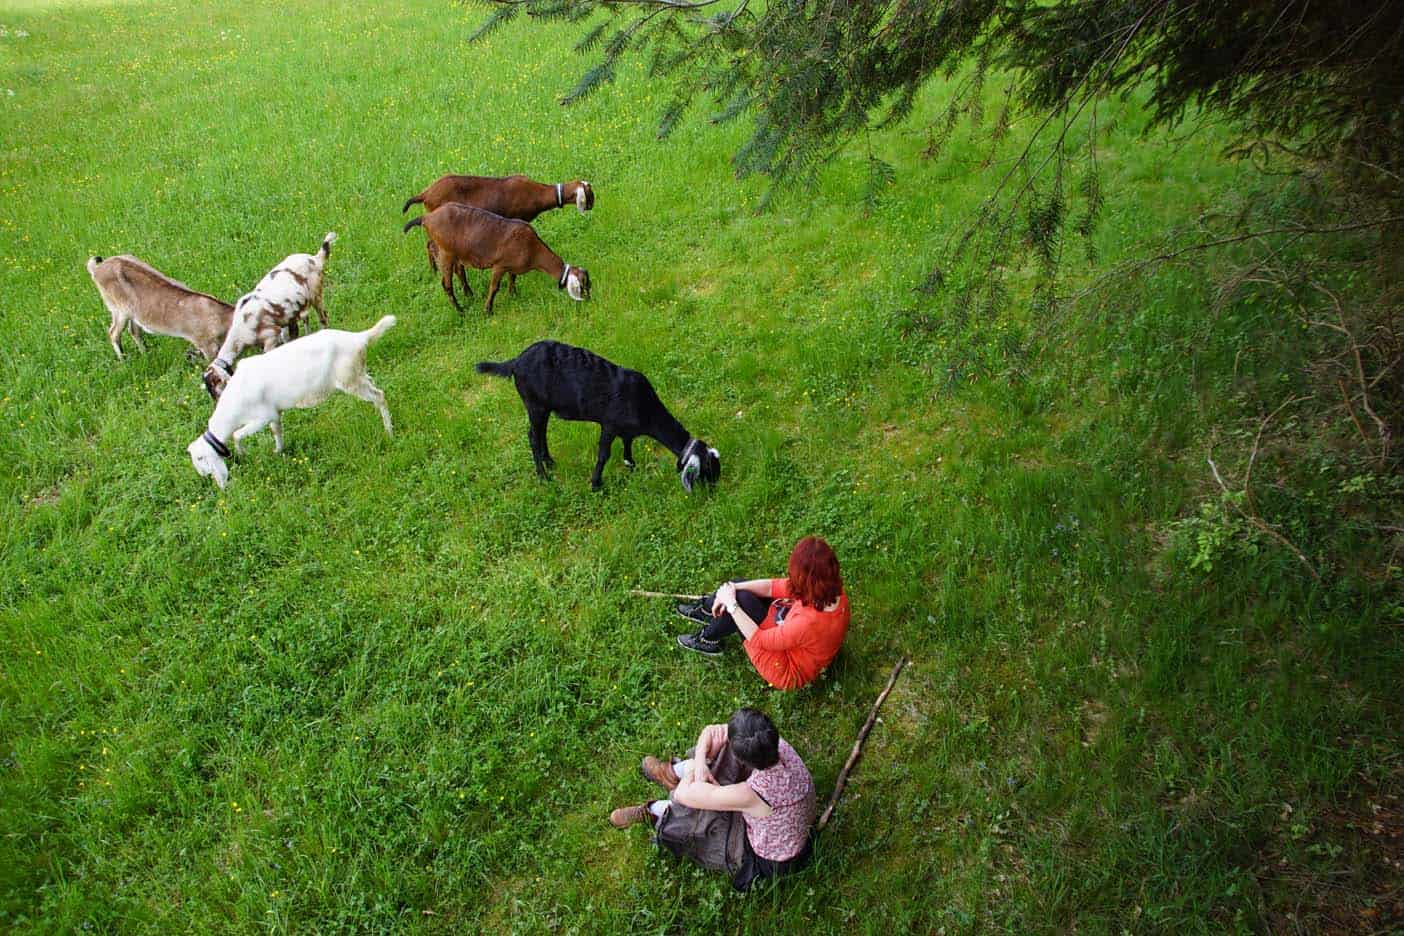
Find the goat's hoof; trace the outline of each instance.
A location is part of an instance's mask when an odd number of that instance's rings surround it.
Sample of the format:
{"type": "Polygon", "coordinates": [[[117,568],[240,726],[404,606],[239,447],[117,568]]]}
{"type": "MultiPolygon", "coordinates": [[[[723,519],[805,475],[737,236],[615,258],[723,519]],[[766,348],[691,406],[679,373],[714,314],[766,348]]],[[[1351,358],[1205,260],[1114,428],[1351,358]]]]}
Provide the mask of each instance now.
{"type": "Polygon", "coordinates": [[[625,467],[632,470],[636,467],[635,462],[629,459],[623,459],[623,463],[625,467]]]}
{"type": "Polygon", "coordinates": [[[593,480],[592,479],[591,486],[592,491],[597,492],[601,491],[603,489],[603,485],[601,481],[593,480]]]}

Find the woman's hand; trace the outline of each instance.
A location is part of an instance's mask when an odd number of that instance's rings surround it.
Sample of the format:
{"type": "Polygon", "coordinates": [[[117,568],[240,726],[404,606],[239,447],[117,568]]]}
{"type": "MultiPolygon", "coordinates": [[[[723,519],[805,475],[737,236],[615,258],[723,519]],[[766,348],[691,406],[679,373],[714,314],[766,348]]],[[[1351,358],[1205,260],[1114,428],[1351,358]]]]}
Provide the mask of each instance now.
{"type": "Polygon", "coordinates": [[[724,612],[731,612],[736,606],[736,588],[731,582],[721,584],[716,591],[714,605],[712,611],[713,617],[718,617],[724,612]]]}

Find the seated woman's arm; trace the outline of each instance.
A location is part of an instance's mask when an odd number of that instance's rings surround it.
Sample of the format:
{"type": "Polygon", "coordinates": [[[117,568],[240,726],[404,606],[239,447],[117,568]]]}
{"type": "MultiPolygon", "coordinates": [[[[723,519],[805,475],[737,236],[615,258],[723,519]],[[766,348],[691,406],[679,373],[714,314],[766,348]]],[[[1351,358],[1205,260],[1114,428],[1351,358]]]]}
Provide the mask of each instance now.
{"type": "Polygon", "coordinates": [[[727,612],[731,617],[743,639],[747,639],[759,629],[759,625],[739,606],[736,596],[736,587],[728,583],[719,588],[716,594],[716,604],[713,610],[713,615],[718,615],[723,611],[727,612]]]}
{"type": "Polygon", "coordinates": [[[742,812],[757,818],[763,818],[771,814],[772,808],[746,783],[739,783],[722,786],[689,778],[682,781],[672,792],[671,799],[679,804],[697,809],[742,812]]]}
{"type": "Polygon", "coordinates": [[[738,590],[745,590],[764,598],[768,598],[773,597],[772,592],[772,579],[766,578],[765,579],[751,580],[735,583],[734,587],[738,590]]]}
{"type": "Polygon", "coordinates": [[[713,783],[709,768],[710,761],[728,742],[728,724],[706,725],[699,735],[693,754],[692,766],[694,779],[709,783],[713,783]]]}

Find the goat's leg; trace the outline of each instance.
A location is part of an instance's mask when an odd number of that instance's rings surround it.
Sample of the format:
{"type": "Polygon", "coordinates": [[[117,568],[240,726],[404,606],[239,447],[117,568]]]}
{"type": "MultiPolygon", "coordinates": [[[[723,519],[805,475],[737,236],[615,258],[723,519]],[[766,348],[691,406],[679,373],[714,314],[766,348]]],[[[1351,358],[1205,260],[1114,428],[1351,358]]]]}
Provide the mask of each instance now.
{"type": "Polygon", "coordinates": [[[509,285],[509,295],[513,296],[517,295],[516,282],[517,278],[517,274],[511,272],[508,279],[509,285]]]}
{"type": "Polygon", "coordinates": [[[610,456],[614,435],[609,429],[602,427],[600,436],[597,460],[591,479],[591,486],[593,490],[599,490],[602,486],[602,471],[610,456]]]}
{"type": "Polygon", "coordinates": [[[235,455],[243,456],[242,439],[247,436],[254,434],[261,430],[277,417],[276,415],[271,417],[260,417],[253,420],[236,429],[233,435],[235,446],[235,455]]]}
{"type": "Polygon", "coordinates": [[[494,299],[500,286],[500,282],[505,271],[502,267],[493,267],[485,308],[485,314],[491,314],[492,312],[494,299]]]}
{"type": "Polygon", "coordinates": [[[474,295],[469,282],[466,272],[466,266],[461,263],[457,265],[457,275],[466,295],[470,297],[474,295]]]}
{"type": "Polygon", "coordinates": [[[139,351],[145,353],[147,350],[141,337],[140,329],[135,320],[129,320],[127,323],[127,329],[139,351]]]}
{"type": "Polygon", "coordinates": [[[432,238],[426,238],[426,250],[428,257],[430,272],[435,273],[439,272],[439,268],[437,256],[438,252],[437,247],[432,238]]]}
{"type": "Polygon", "coordinates": [[[298,319],[296,316],[292,318],[287,327],[289,335],[289,340],[294,340],[299,336],[298,319]]]}
{"type": "Polygon", "coordinates": [[[121,337],[126,325],[126,320],[124,315],[116,311],[112,311],[112,320],[108,330],[108,336],[119,361],[124,359],[121,344],[121,337]]]}
{"type": "Polygon", "coordinates": [[[284,450],[284,440],[281,421],[281,414],[279,416],[270,421],[269,425],[275,440],[275,453],[282,453],[284,450]]]}
{"type": "Polygon", "coordinates": [[[529,425],[529,441],[536,471],[539,477],[546,477],[548,469],[554,468],[554,463],[549,454],[547,443],[547,429],[549,418],[549,410],[543,407],[537,408],[528,407],[529,425]]]}
{"type": "Polygon", "coordinates": [[[348,392],[375,405],[380,414],[387,435],[393,437],[393,429],[390,416],[383,392],[375,386],[368,374],[363,373],[358,382],[343,388],[348,392]]]}
{"type": "Polygon", "coordinates": [[[320,292],[312,299],[312,304],[318,313],[319,323],[321,328],[328,328],[328,318],[320,292]]]}
{"type": "Polygon", "coordinates": [[[451,263],[441,271],[441,284],[445,291],[448,295],[453,305],[460,315],[464,315],[464,311],[459,303],[453,289],[453,277],[454,265],[451,263]]]}
{"type": "Polygon", "coordinates": [[[623,462],[626,467],[630,469],[635,468],[635,463],[632,448],[634,437],[626,435],[623,439],[623,462]]]}

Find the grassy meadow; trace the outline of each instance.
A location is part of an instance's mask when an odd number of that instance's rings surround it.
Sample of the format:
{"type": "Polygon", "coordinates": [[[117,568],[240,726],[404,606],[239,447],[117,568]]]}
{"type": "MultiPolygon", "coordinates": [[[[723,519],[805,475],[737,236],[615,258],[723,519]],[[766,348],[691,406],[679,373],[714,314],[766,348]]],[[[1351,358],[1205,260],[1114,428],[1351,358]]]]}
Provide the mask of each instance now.
{"type": "MultiPolygon", "coordinates": [[[[1167,269],[1118,286],[1070,332],[1009,364],[1002,354],[1040,329],[1024,311],[972,328],[918,332],[903,326],[914,286],[1021,147],[1022,124],[994,154],[964,131],[934,160],[919,121],[941,113],[940,83],[928,89],[913,123],[869,141],[899,172],[870,213],[859,204],[867,152],[859,146],[760,214],[761,183],[733,180],[728,156],[745,129],[688,122],[663,144],[653,134],[666,93],[635,67],[575,108],[556,103],[587,64],[570,50],[577,29],[514,24],[471,48],[464,41],[483,12],[442,0],[255,3],[0,1],[0,927],[22,932],[1167,932],[1371,930],[1398,914],[1399,861],[1368,824],[1399,812],[1399,605],[1318,587],[1279,549],[1192,570],[1169,534],[1211,488],[1203,456],[1210,427],[1282,392],[1292,370],[1291,334],[1273,311],[1244,301],[1211,311],[1201,274],[1167,269]],[[256,435],[223,492],[196,475],[185,452],[212,408],[182,341],[155,337],[117,363],[85,259],[130,252],[194,287],[232,301],[288,253],[312,250],[335,229],[325,295],[333,327],[362,329],[391,312],[399,322],[368,355],[397,427],[387,439],[372,406],[344,395],[286,418],[287,455],[256,435]],[[876,693],[900,654],[911,658],[809,871],[741,896],[724,880],[659,857],[639,829],[611,830],[608,809],[650,796],[636,768],[642,754],[677,752],[741,703],[763,707],[806,759],[825,798],[876,693]],[[535,227],[565,261],[589,268],[595,297],[574,304],[538,273],[482,316],[482,273],[460,318],[426,268],[422,231],[400,234],[402,201],[445,171],[591,180],[596,210],[544,214],[535,227]],[[796,694],[767,691],[735,644],[719,662],[682,652],[669,603],[629,596],[628,588],[699,592],[726,577],[779,574],[795,539],[820,533],[838,550],[855,615],[846,647],[822,679],[796,694]],[[552,421],[553,481],[533,476],[522,407],[511,385],[471,370],[551,336],[646,372],[675,415],[723,454],[720,486],[686,496],[661,445],[640,439],[633,473],[615,456],[592,494],[595,426],[552,421]],[[999,366],[962,372],[929,364],[994,356],[999,366]]],[[[1096,240],[1105,267],[1247,183],[1212,127],[1169,148],[1131,101],[1110,108],[1101,131],[1109,206],[1096,240]]]]}

